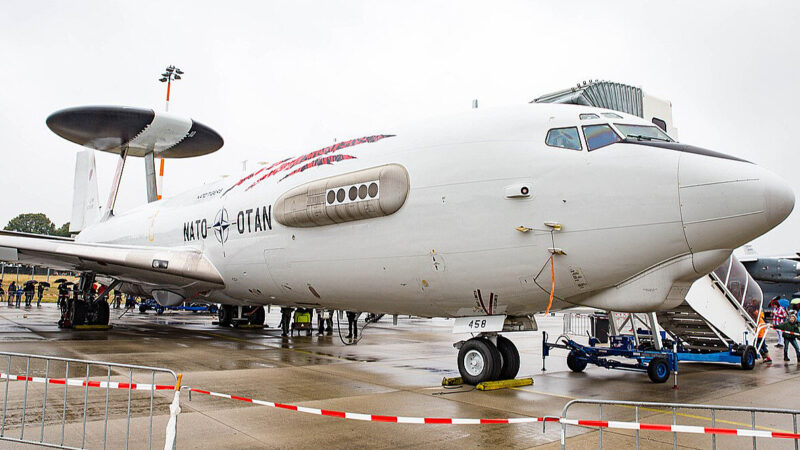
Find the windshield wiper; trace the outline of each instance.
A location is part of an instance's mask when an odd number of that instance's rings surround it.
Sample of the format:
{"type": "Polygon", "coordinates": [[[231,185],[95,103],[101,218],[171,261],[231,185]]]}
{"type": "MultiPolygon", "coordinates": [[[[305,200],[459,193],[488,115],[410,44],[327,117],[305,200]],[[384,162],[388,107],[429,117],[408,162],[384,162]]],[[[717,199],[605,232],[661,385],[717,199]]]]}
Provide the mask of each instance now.
{"type": "Polygon", "coordinates": [[[625,138],[634,138],[638,140],[645,140],[650,141],[654,140],[666,142],[673,142],[669,139],[661,138],[660,137],[648,136],[633,134],[629,134],[625,136],[627,137],[625,138]]]}

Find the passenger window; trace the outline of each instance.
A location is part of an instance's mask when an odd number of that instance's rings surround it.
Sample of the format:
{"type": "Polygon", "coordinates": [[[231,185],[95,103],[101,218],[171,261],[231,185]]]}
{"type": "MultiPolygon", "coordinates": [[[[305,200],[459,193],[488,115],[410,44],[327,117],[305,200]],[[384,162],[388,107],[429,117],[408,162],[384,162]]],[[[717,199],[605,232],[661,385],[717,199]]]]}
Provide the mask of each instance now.
{"type": "Polygon", "coordinates": [[[575,150],[580,150],[582,149],[578,132],[577,127],[571,127],[569,128],[562,128],[549,130],[546,137],[546,144],[549,146],[575,150]]]}
{"type": "Polygon", "coordinates": [[[579,115],[580,120],[598,119],[600,118],[597,114],[591,113],[584,113],[579,115]]]}
{"type": "Polygon", "coordinates": [[[590,151],[621,141],[620,137],[612,130],[610,126],[606,124],[594,125],[584,126],[583,129],[589,151],[590,151]]]}

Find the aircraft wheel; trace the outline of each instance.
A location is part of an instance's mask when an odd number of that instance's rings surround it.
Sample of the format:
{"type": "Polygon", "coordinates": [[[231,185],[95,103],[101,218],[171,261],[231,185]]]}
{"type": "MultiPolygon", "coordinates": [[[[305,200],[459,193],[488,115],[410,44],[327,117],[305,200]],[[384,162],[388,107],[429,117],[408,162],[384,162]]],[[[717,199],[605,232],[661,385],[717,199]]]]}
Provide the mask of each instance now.
{"type": "Polygon", "coordinates": [[[588,362],[584,359],[580,359],[580,352],[573,350],[567,355],[567,364],[571,371],[576,372],[576,373],[581,372],[587,367],[588,362]]]}
{"type": "Polygon", "coordinates": [[[97,304],[98,311],[97,316],[97,324],[102,325],[108,325],[110,317],[110,313],[109,304],[105,301],[98,301],[97,304]]]}
{"type": "Polygon", "coordinates": [[[462,379],[466,384],[475,385],[482,382],[491,380],[496,378],[499,374],[500,367],[498,367],[501,359],[497,349],[488,339],[473,338],[468,340],[464,343],[459,351],[458,358],[458,366],[462,379]]]}
{"type": "Polygon", "coordinates": [[[147,308],[144,304],[140,305],[138,309],[141,314],[145,314],[147,310],[147,308]]]}
{"type": "Polygon", "coordinates": [[[233,305],[222,305],[219,310],[218,314],[219,322],[219,326],[226,327],[230,326],[232,322],[233,316],[233,305]]]}
{"type": "Polygon", "coordinates": [[[670,371],[669,366],[665,358],[658,357],[651,360],[649,364],[647,369],[648,375],[652,382],[657,383],[663,383],[668,380],[670,375],[670,371]]]}
{"type": "Polygon", "coordinates": [[[751,370],[754,368],[756,359],[756,349],[752,346],[747,346],[743,352],[741,356],[741,367],[746,370],[751,370]]]}
{"type": "Polygon", "coordinates": [[[87,315],[87,304],[83,301],[75,301],[73,304],[73,308],[71,318],[71,322],[73,325],[81,325],[85,323],[87,315]]]}
{"type": "Polygon", "coordinates": [[[519,371],[520,361],[520,357],[517,349],[511,340],[502,336],[497,336],[497,348],[501,356],[502,362],[500,374],[498,379],[505,380],[514,379],[517,375],[519,371]]]}
{"type": "Polygon", "coordinates": [[[263,325],[265,321],[265,311],[263,306],[257,306],[254,311],[250,314],[249,319],[249,324],[254,325],[263,325]]]}

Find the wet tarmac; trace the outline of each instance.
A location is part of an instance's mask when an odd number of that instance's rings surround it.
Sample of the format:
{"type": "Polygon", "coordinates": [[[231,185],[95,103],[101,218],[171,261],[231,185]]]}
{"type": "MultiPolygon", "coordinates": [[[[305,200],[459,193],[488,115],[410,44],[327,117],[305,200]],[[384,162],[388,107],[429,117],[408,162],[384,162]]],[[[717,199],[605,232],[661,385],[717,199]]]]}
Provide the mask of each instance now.
{"type": "MultiPolygon", "coordinates": [[[[182,374],[184,386],[294,405],[367,414],[432,417],[488,418],[558,416],[567,402],[578,398],[714,404],[800,409],[800,364],[783,362],[781,350],[769,345],[775,362],[747,372],[735,366],[704,364],[681,364],[677,391],[670,382],[653,385],[645,374],[590,367],[582,374],[568,371],[563,350],[547,359],[547,371],[542,371],[541,332],[508,333],[520,351],[522,361],[520,376],[532,375],[535,385],[482,393],[470,387],[441,388],[442,377],[458,376],[454,342],[468,336],[452,335],[449,321],[401,317],[396,327],[388,317],[368,327],[358,345],[344,345],[335,329],[332,336],[282,338],[276,328],[256,329],[220,328],[212,324],[213,316],[188,312],[168,312],[162,315],[133,311],[120,318],[121,310],[112,310],[114,328],[108,331],[58,330],[56,305],[48,304],[36,310],[0,308],[0,351],[46,355],[168,368],[182,374]]],[[[187,448],[560,448],[560,425],[533,424],[489,425],[417,425],[365,422],[324,417],[196,394],[190,400],[184,391],[178,423],[178,447],[187,448]]],[[[134,392],[128,416],[127,390],[109,392],[108,422],[106,426],[106,390],[53,386],[45,396],[42,384],[28,383],[27,404],[24,400],[25,382],[11,382],[3,402],[3,434],[20,436],[23,413],[26,421],[24,439],[59,442],[63,418],[66,444],[80,447],[86,401],[86,448],[101,448],[105,433],[109,448],[125,447],[126,429],[130,429],[130,448],[148,448],[150,393],[134,392]]],[[[162,446],[171,393],[161,390],[153,396],[153,446],[162,446]]],[[[89,379],[150,383],[152,374],[99,367],[90,369],[89,379]]],[[[568,448],[597,448],[599,432],[570,426],[567,441],[568,448]]],[[[718,413],[712,418],[717,427],[751,428],[750,413],[718,413]]],[[[677,410],[674,419],[677,424],[713,426],[709,411],[677,410]]],[[[758,415],[756,429],[793,432],[791,417],[758,415]]],[[[632,430],[607,430],[603,432],[603,445],[633,447],[635,440],[632,430]]],[[[673,448],[672,433],[642,432],[639,439],[644,448],[673,448]]],[[[637,411],[642,422],[673,423],[673,411],[648,408],[637,411]]],[[[677,446],[685,448],[711,448],[711,436],[677,435],[677,446]]],[[[12,373],[44,375],[45,366],[35,360],[29,368],[25,359],[12,359],[12,373]]],[[[632,408],[604,407],[602,419],[632,420],[635,412],[632,408]]],[[[722,435],[716,439],[720,448],[752,447],[750,439],[722,435]]],[[[556,337],[561,331],[561,316],[538,317],[540,327],[556,337]]],[[[569,410],[571,418],[600,419],[598,408],[581,406],[569,410]]],[[[760,448],[793,448],[792,441],[757,440],[760,448]]],[[[267,324],[274,327],[280,321],[276,309],[267,315],[267,324]]],[[[86,377],[85,368],[72,366],[69,377],[86,377]]],[[[63,376],[66,368],[53,362],[51,376],[63,376]]],[[[0,371],[7,372],[8,359],[0,355],[0,371]]],[[[171,383],[169,376],[159,375],[156,383],[171,383]]],[[[12,448],[12,444],[0,442],[0,448],[12,448]]],[[[0,381],[0,396],[7,387],[0,381]]]]}

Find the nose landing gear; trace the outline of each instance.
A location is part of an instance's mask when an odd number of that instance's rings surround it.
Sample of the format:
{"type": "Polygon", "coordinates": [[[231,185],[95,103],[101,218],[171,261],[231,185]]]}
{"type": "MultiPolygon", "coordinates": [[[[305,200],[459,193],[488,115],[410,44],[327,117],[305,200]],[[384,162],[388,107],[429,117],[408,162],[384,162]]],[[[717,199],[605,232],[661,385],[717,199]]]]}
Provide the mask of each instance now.
{"type": "Polygon", "coordinates": [[[482,334],[477,337],[454,344],[459,349],[458,360],[459,371],[463,380],[467,384],[476,385],[483,382],[515,378],[519,370],[520,361],[519,352],[510,340],[496,334],[482,334]]]}

